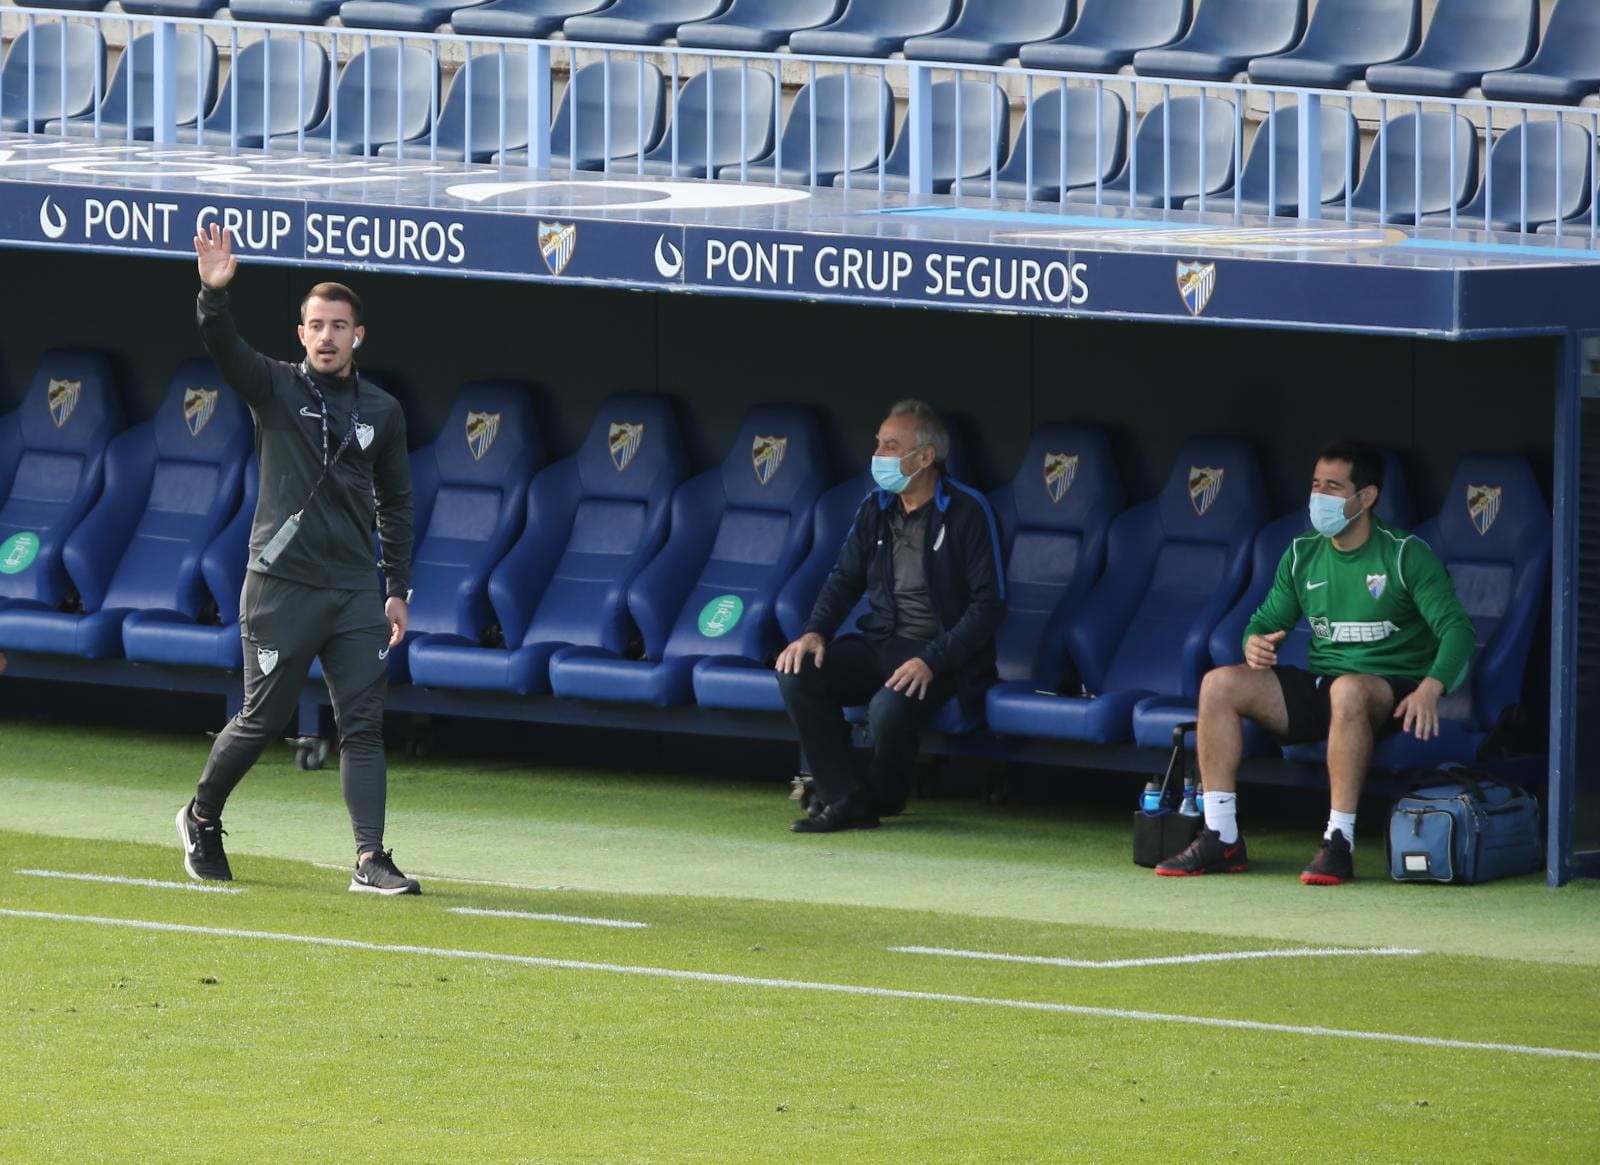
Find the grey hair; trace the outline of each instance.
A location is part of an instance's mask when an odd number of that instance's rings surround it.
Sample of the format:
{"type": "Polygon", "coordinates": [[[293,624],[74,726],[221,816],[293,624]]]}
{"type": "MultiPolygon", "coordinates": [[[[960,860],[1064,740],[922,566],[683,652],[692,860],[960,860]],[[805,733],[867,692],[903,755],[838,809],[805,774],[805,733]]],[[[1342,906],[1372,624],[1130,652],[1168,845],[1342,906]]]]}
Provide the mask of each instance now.
{"type": "Polygon", "coordinates": [[[917,445],[930,445],[934,450],[936,466],[943,466],[949,454],[950,442],[948,430],[937,412],[925,402],[915,399],[904,399],[894,404],[889,411],[889,416],[909,415],[915,419],[915,437],[917,445]]]}

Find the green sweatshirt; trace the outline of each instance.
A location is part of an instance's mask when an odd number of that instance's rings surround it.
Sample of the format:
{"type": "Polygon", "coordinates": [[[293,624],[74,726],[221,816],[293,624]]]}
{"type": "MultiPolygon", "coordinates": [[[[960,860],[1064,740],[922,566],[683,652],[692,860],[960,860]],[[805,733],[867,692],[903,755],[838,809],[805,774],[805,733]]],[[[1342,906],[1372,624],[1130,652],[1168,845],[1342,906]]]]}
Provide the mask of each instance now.
{"type": "Polygon", "coordinates": [[[1296,538],[1281,558],[1272,587],[1246,628],[1245,638],[1295,628],[1303,614],[1310,624],[1309,670],[1320,675],[1366,674],[1438,679],[1448,693],[1464,680],[1476,641],[1474,628],[1444,567],[1428,545],[1414,535],[1388,527],[1374,515],[1369,536],[1359,549],[1341,552],[1330,539],[1311,531],[1296,538]]]}

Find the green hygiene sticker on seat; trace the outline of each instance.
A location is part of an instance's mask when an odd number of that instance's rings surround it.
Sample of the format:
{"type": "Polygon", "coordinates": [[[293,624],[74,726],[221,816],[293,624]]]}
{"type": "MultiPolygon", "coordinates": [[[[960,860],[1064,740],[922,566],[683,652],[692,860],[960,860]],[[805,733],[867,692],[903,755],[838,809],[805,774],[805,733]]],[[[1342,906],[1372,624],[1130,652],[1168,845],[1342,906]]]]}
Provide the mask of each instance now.
{"type": "Polygon", "coordinates": [[[40,540],[37,534],[30,532],[20,532],[13,535],[0,545],[0,573],[15,574],[27,569],[34,561],[40,546],[40,540]]]}
{"type": "Polygon", "coordinates": [[[740,620],[744,611],[744,603],[738,595],[722,595],[708,602],[700,613],[698,625],[701,634],[710,638],[717,638],[732,630],[740,620]]]}

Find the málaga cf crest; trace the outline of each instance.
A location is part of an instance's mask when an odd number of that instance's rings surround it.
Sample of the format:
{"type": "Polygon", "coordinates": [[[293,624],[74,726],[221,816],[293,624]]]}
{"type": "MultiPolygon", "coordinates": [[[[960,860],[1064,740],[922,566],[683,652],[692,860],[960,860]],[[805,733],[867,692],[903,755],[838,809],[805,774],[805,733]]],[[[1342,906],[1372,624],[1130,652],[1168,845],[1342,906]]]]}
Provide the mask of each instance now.
{"type": "Polygon", "coordinates": [[[1178,289],[1185,306],[1192,316],[1198,316],[1203,313],[1216,288],[1217,276],[1215,264],[1185,263],[1180,261],[1177,265],[1176,274],[1178,289]]]}
{"type": "Polygon", "coordinates": [[[466,418],[466,439],[474,460],[481,460],[494,443],[501,420],[501,413],[469,412],[466,418]]]}
{"type": "Polygon", "coordinates": [[[575,250],[577,230],[576,224],[547,223],[540,221],[537,225],[537,239],[539,250],[552,275],[560,275],[571,259],[575,250]]]}
{"type": "Polygon", "coordinates": [[[609,427],[608,442],[611,457],[619,472],[625,469],[635,456],[641,446],[644,429],[644,423],[612,422],[609,427]]]}
{"type": "Polygon", "coordinates": [[[1501,506],[1502,494],[1502,487],[1469,484],[1467,488],[1467,502],[1470,519],[1480,535],[1486,535],[1495,522],[1501,506]]]}
{"type": "Polygon", "coordinates": [[[1374,574],[1369,572],[1366,576],[1366,586],[1374,601],[1380,598],[1386,589],[1387,577],[1385,573],[1374,574]]]}
{"type": "Polygon", "coordinates": [[[192,437],[197,437],[215,413],[219,390],[192,388],[186,388],[183,403],[183,413],[186,425],[192,437]]]}
{"type": "Polygon", "coordinates": [[[753,440],[752,457],[755,473],[760,484],[765,485],[776,475],[786,452],[787,438],[757,435],[753,440]]]}
{"type": "Polygon", "coordinates": [[[81,381],[71,381],[51,378],[47,391],[48,408],[56,428],[62,428],[75,409],[81,396],[81,381]]]}
{"type": "Polygon", "coordinates": [[[1198,515],[1203,516],[1210,508],[1219,494],[1223,484],[1224,470],[1220,468],[1190,466],[1188,484],[1191,501],[1198,515]]]}
{"type": "Polygon", "coordinates": [[[1064,495],[1072,486],[1079,463],[1079,456],[1062,453],[1045,453],[1043,472],[1048,495],[1053,503],[1059,503],[1064,495]]]}

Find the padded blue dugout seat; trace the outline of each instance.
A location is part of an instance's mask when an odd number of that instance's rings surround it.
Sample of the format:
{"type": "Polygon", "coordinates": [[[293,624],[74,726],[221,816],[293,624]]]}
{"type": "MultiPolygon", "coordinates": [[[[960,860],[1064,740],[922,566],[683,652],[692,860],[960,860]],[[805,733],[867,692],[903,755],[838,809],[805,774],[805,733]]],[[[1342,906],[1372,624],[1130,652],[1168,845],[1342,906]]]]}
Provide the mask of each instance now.
{"type": "Polygon", "coordinates": [[[1575,104],[1600,90],[1600,5],[1590,0],[1559,0],[1549,17],[1541,45],[1531,60],[1519,68],[1484,74],[1480,86],[1485,96],[1496,101],[1575,104]]]}
{"type": "Polygon", "coordinates": [[[0,68],[0,131],[38,133],[49,121],[89,113],[93,107],[97,77],[104,79],[107,53],[105,39],[96,26],[52,20],[36,22],[31,30],[26,29],[14,38],[0,68]],[[33,77],[33,101],[29,103],[30,65],[33,77]]]}
{"type": "Polygon", "coordinates": [[[1057,91],[1039,94],[1026,114],[1021,131],[995,183],[995,197],[1023,200],[1059,201],[1063,190],[1109,183],[1126,165],[1127,111],[1122,98],[1110,89],[1060,86],[1057,91]]]}
{"type": "Polygon", "coordinates": [[[838,18],[826,25],[793,33],[788,44],[794,53],[822,56],[887,57],[898,51],[912,38],[939,32],[950,25],[958,7],[958,0],[848,0],[847,6],[838,18]]]}
{"type": "MultiPolygon", "coordinates": [[[[1544,224],[1587,216],[1591,195],[1593,139],[1588,129],[1574,122],[1530,121],[1525,128],[1518,124],[1503,132],[1490,151],[1489,176],[1473,199],[1457,212],[1456,227],[1511,232],[1534,231],[1544,224]],[[1524,157],[1527,165],[1527,201],[1524,207],[1522,181],[1524,157]]],[[[1423,225],[1449,226],[1449,214],[1425,216],[1423,225]]]]}
{"type": "Polygon", "coordinates": [[[323,118],[327,109],[330,66],[326,49],[308,39],[300,43],[282,36],[276,40],[264,39],[246,44],[232,62],[216,105],[198,128],[201,143],[259,149],[267,138],[296,134],[303,129],[308,130],[323,118]]]}
{"type": "Polygon", "coordinates": [[[736,179],[741,161],[755,163],[772,153],[778,85],[772,73],[765,69],[727,66],[709,69],[690,78],[679,93],[670,128],[658,145],[641,160],[645,174],[673,175],[675,152],[677,177],[705,178],[724,171],[736,179]]]}
{"type": "Polygon", "coordinates": [[[113,439],[105,455],[105,492],[67,540],[63,553],[64,568],[81,601],[80,610],[64,611],[42,601],[15,601],[0,610],[0,647],[94,659],[122,655],[122,623],[133,610],[166,610],[194,619],[208,598],[200,563],[203,552],[238,508],[254,430],[247,409],[208,360],[193,360],[181,365],[156,415],[113,439]]]}
{"type": "Polygon", "coordinates": [[[1367,87],[1374,92],[1460,97],[1481,83],[1484,74],[1518,68],[1530,60],[1539,38],[1539,0],[1438,0],[1422,45],[1415,54],[1398,61],[1370,66],[1365,75],[1367,87]]]}
{"type": "Polygon", "coordinates": [[[1183,38],[1165,47],[1144,49],[1135,54],[1131,63],[1137,73],[1148,76],[1230,81],[1246,69],[1251,59],[1285,52],[1298,44],[1305,30],[1306,0],[1202,0],[1190,28],[1183,38]]]}
{"type": "Polygon", "coordinates": [[[0,611],[16,601],[57,609],[73,592],[62,555],[66,540],[93,505],[101,492],[107,443],[124,428],[124,413],[110,360],[104,353],[74,349],[46,351],[18,408],[0,418],[0,560],[0,611]]]}
{"type": "Polygon", "coordinates": [[[1329,89],[1343,88],[1364,77],[1371,66],[1407,57],[1417,49],[1422,24],[1420,0],[1319,0],[1300,45],[1287,52],[1250,60],[1247,75],[1253,83],[1329,89]]]}
{"type": "MultiPolygon", "coordinates": [[[[406,147],[407,156],[450,161],[488,162],[497,151],[525,149],[528,141],[528,56],[515,52],[488,52],[469,58],[453,76],[433,130],[406,147]]],[[[393,157],[401,151],[397,143],[387,143],[378,148],[378,156],[393,157]]]]}
{"type": "Polygon", "coordinates": [[[688,459],[670,402],[653,394],[617,394],[602,403],[578,452],[538,473],[529,488],[522,535],[489,576],[488,596],[503,644],[487,647],[477,638],[448,634],[426,634],[413,642],[408,655],[412,682],[421,686],[527,694],[550,692],[549,660],[557,650],[573,645],[597,648],[617,659],[627,655],[636,630],[627,606],[628,588],[666,539],[672,494],[685,478],[688,459]]]}
{"type": "MultiPolygon", "coordinates": [[[[1394,771],[1430,767],[1450,761],[1472,763],[1479,746],[1506,710],[1521,701],[1526,664],[1534,633],[1548,595],[1552,544],[1552,518],[1528,461],[1517,455],[1474,455],[1463,458],[1451,479],[1440,514],[1417,527],[1414,533],[1431,547],[1448,570],[1476,631],[1477,645],[1466,681],[1455,692],[1440,698],[1440,734],[1426,743],[1405,732],[1397,732],[1376,743],[1371,766],[1394,771]]],[[[1325,756],[1325,745],[1285,748],[1286,756],[1319,763],[1325,756]]]]}
{"type": "Polygon", "coordinates": [[[559,31],[568,17],[603,10],[613,0],[492,0],[486,4],[459,7],[452,12],[450,22],[454,32],[467,35],[546,38],[559,31]]]}
{"type": "Polygon", "coordinates": [[[1021,46],[1018,55],[1022,67],[1093,73],[1112,73],[1129,64],[1140,50],[1167,45],[1181,38],[1190,23],[1191,0],[1083,0],[1079,17],[1069,32],[1051,40],[1021,46]]]}
{"type": "Polygon", "coordinates": [[[248,558],[248,545],[259,489],[259,466],[253,455],[246,464],[240,505],[234,516],[201,555],[200,570],[210,601],[194,617],[169,608],[132,611],[121,625],[124,656],[135,661],[236,671],[243,667],[239,604],[248,558]]]}
{"type": "MultiPolygon", "coordinates": [[[[1244,630],[1271,588],[1280,561],[1293,539],[1309,531],[1309,516],[1304,506],[1268,524],[1255,538],[1252,550],[1250,579],[1241,598],[1223,618],[1210,637],[1209,650],[1212,666],[1219,667],[1243,662],[1244,630]]],[[[1197,696],[1153,696],[1135,706],[1133,721],[1135,742],[1144,747],[1170,749],[1173,730],[1178,724],[1195,722],[1198,714],[1197,696]]],[[[1409,531],[1414,523],[1411,496],[1398,457],[1385,450],[1385,482],[1375,513],[1392,527],[1409,531]]],[[[1309,626],[1302,620],[1278,646],[1278,658],[1283,664],[1306,667],[1310,637],[1309,626]]],[[[1271,736],[1248,719],[1245,723],[1246,755],[1264,752],[1277,747],[1271,736]]],[[[1194,747],[1194,733],[1187,734],[1187,745],[1194,747]]]]}
{"type": "MultiPolygon", "coordinates": [[[[155,33],[146,33],[134,38],[120,55],[99,108],[99,137],[149,141],[154,137],[155,61],[155,33]]],[[[175,30],[176,60],[176,100],[175,123],[180,128],[194,125],[203,111],[209,110],[217,94],[218,48],[212,39],[202,32],[181,29],[175,30]]],[[[95,136],[96,129],[93,111],[67,120],[68,136],[95,136]]],[[[45,133],[60,133],[63,125],[59,119],[46,124],[45,133]]]]}
{"type": "Polygon", "coordinates": [[[1065,646],[1086,695],[1040,694],[1032,681],[1001,683],[989,691],[987,712],[990,728],[999,734],[1112,744],[1131,741],[1133,708],[1155,694],[1194,698],[1209,660],[1208,639],[1244,586],[1252,542],[1267,513],[1266,492],[1254,452],[1247,443],[1224,439],[1194,439],[1185,444],[1163,491],[1155,498],[1130,508],[1112,522],[1107,541],[1105,573],[1067,620],[1065,646]]]}
{"type": "Polygon", "coordinates": [[[903,53],[909,59],[978,64],[1000,64],[1015,57],[1022,45],[1052,39],[1066,32],[1076,18],[1076,0],[1008,0],[1004,3],[965,3],[957,21],[944,31],[931,36],[914,37],[904,44],[903,53]]]}
{"type": "MultiPolygon", "coordinates": [[[[1281,107],[1257,128],[1239,180],[1237,214],[1298,216],[1299,110],[1295,105],[1281,107]]],[[[1358,173],[1361,138],[1356,120],[1346,109],[1324,102],[1319,109],[1321,148],[1321,203],[1342,202],[1347,192],[1346,179],[1358,173]]],[[[1213,211],[1233,212],[1235,191],[1229,188],[1207,198],[1206,208],[1213,211]]],[[[1200,209],[1197,196],[1184,202],[1184,209],[1200,209]]]]}
{"type": "MultiPolygon", "coordinates": [[[[966,190],[986,185],[986,179],[1004,155],[1010,136],[1010,106],[1003,89],[982,80],[940,81],[931,86],[932,128],[932,155],[930,161],[933,193],[949,194],[955,186],[958,173],[966,190]]],[[[911,136],[906,125],[883,164],[883,190],[909,191],[911,136]]],[[[850,186],[861,190],[879,187],[878,166],[835,176],[834,187],[850,186]]]]}
{"type": "MultiPolygon", "coordinates": [[[[641,151],[647,153],[661,140],[665,117],[665,81],[659,68],[640,59],[599,61],[581,67],[562,95],[551,134],[551,168],[590,171],[637,165],[641,151]],[[608,74],[609,82],[610,135],[608,144],[606,133],[608,74]]],[[[529,153],[524,149],[495,154],[495,160],[501,164],[527,166],[529,153]]]]}
{"type": "Polygon", "coordinates": [[[230,0],[228,10],[235,20],[298,24],[319,25],[337,15],[344,0],[230,0]]]}
{"type": "Polygon", "coordinates": [[[723,465],[687,481],[673,496],[670,534],[666,544],[628,589],[628,606],[643,639],[643,659],[628,659],[602,647],[573,646],[560,649],[551,657],[550,676],[553,691],[561,697],[667,706],[687,703],[693,698],[692,673],[695,664],[706,657],[739,657],[770,662],[781,644],[774,609],[776,596],[810,547],[813,505],[829,475],[820,424],[814,411],[802,407],[759,406],[748,414],[723,465]]]}
{"type": "MultiPolygon", "coordinates": [[[[304,133],[304,148],[309,154],[329,150],[341,154],[373,156],[383,144],[414,142],[428,135],[438,96],[438,73],[430,52],[416,44],[403,45],[381,45],[359,53],[344,65],[325,119],[304,133]]],[[[282,143],[300,138],[298,132],[283,136],[282,143]]]]}
{"type": "Polygon", "coordinates": [[[783,46],[795,31],[822,26],[836,20],[845,0],[733,0],[728,10],[713,18],[683,25],[677,31],[679,46],[748,52],[773,52],[783,46]]]}
{"type": "MultiPolygon", "coordinates": [[[[748,168],[748,181],[812,185],[824,187],[846,170],[860,170],[877,165],[892,131],[894,99],[888,82],[882,76],[840,73],[823,75],[801,89],[794,100],[774,160],[748,168]],[[816,140],[811,137],[811,108],[815,102],[816,140]]],[[[737,176],[737,167],[724,167],[723,176],[737,176]]]]}
{"type": "MultiPolygon", "coordinates": [[[[1351,200],[1350,216],[1354,221],[1411,224],[1417,219],[1417,159],[1418,115],[1408,112],[1382,126],[1351,200]]],[[[1451,205],[1465,205],[1477,187],[1479,170],[1476,129],[1465,115],[1444,111],[1428,111],[1421,114],[1421,210],[1423,214],[1447,212],[1451,205]],[[1455,172],[1452,180],[1452,133],[1454,137],[1455,172]]],[[[1336,218],[1344,212],[1342,203],[1332,203],[1324,217],[1336,218]]]]}
{"type": "MultiPolygon", "coordinates": [[[[1152,107],[1142,118],[1133,144],[1138,173],[1132,163],[1102,188],[1101,197],[1109,204],[1175,208],[1204,191],[1208,197],[1230,187],[1234,179],[1234,104],[1221,98],[1179,97],[1152,107]],[[1171,166],[1170,179],[1165,177],[1168,160],[1171,166]],[[1137,189],[1129,192],[1136,179],[1137,189]]],[[[1095,202],[1096,191],[1091,188],[1077,188],[1067,193],[1068,202],[1095,202]]]]}
{"type": "Polygon", "coordinates": [[[347,28],[431,32],[448,23],[454,12],[469,7],[461,0],[344,0],[339,9],[340,23],[347,28]]]}
{"type": "Polygon", "coordinates": [[[728,0],[617,0],[602,12],[569,18],[562,27],[567,40],[638,44],[659,44],[673,37],[680,25],[715,17],[725,8],[728,0]]]}

